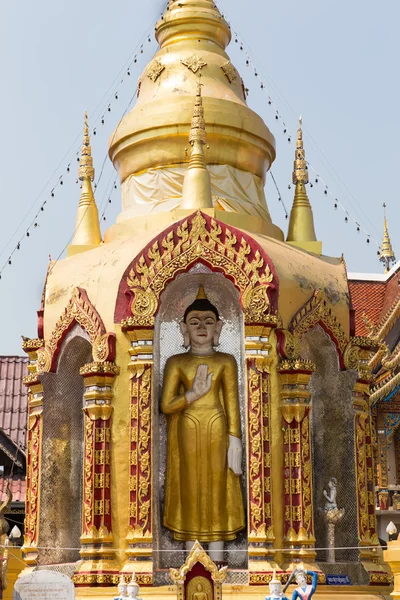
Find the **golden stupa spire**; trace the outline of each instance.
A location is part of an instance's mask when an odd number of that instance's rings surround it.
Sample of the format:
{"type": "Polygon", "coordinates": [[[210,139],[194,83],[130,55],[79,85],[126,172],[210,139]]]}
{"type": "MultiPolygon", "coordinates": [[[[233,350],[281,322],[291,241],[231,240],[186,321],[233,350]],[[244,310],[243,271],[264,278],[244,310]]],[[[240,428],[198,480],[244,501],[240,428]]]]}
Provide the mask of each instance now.
{"type": "Polygon", "coordinates": [[[189,142],[192,147],[189,165],[184,179],[180,209],[202,209],[213,208],[210,172],[209,174],[207,167],[204,154],[204,146],[206,143],[206,134],[203,103],[202,104],[201,79],[199,76],[194,110],[189,137],[189,142]]]}
{"type": "Polygon", "coordinates": [[[384,273],[389,273],[392,263],[394,264],[396,260],[394,252],[392,247],[388,229],[386,210],[386,203],[383,204],[384,212],[384,231],[381,249],[380,252],[380,258],[379,260],[383,263],[385,268],[384,273]]]}
{"type": "Polygon", "coordinates": [[[303,143],[302,122],[302,118],[300,115],[293,174],[293,183],[296,186],[294,200],[291,211],[287,239],[288,242],[305,250],[313,252],[320,255],[322,251],[322,243],[317,241],[314,226],[314,222],[312,210],[308,197],[305,186],[309,182],[307,164],[305,158],[305,152],[303,143]]]}
{"type": "Polygon", "coordinates": [[[85,112],[84,125],[84,133],[78,175],[79,180],[82,182],[80,198],[77,213],[76,226],[73,239],[67,250],[67,257],[93,248],[99,245],[102,241],[101,236],[98,211],[93,192],[92,185],[95,173],[93,166],[93,160],[91,150],[87,112],[85,112]]]}

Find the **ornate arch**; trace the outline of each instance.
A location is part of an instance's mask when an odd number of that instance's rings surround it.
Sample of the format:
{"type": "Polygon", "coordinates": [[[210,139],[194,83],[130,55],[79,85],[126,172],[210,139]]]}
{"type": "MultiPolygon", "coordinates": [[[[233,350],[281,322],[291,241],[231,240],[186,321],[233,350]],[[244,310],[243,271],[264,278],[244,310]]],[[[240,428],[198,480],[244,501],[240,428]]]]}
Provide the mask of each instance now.
{"type": "Polygon", "coordinates": [[[215,271],[221,272],[232,281],[239,292],[246,323],[277,323],[278,278],[272,263],[264,251],[251,237],[232,227],[231,228],[199,211],[186,219],[176,223],[151,242],[139,256],[135,258],[126,270],[120,284],[115,313],[115,322],[121,323],[123,327],[152,327],[158,310],[161,295],[167,284],[180,273],[187,272],[194,264],[201,262],[215,271]]]}
{"type": "Polygon", "coordinates": [[[90,301],[85,290],[78,287],[73,290],[72,295],[63,313],[57,322],[49,340],[45,344],[38,352],[37,369],[39,373],[50,372],[55,372],[60,349],[65,337],[75,324],[80,325],[88,335],[92,345],[93,361],[100,363],[108,361],[113,361],[115,357],[115,333],[107,333],[103,321],[95,308],[90,301]]]}
{"type": "Polygon", "coordinates": [[[349,339],[346,335],[341,324],[337,320],[332,311],[332,305],[323,290],[317,289],[309,300],[295,315],[289,324],[288,331],[278,331],[278,349],[283,359],[294,359],[299,357],[300,349],[300,340],[307,332],[317,325],[320,325],[334,343],[338,354],[341,369],[346,369],[345,353],[349,343],[349,339]]]}

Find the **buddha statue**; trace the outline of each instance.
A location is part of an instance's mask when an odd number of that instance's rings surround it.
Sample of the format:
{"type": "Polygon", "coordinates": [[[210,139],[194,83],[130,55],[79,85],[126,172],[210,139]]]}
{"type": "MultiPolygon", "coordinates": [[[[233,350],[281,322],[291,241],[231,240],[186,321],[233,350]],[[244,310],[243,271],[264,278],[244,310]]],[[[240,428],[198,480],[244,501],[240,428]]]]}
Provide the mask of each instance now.
{"type": "Polygon", "coordinates": [[[245,526],[243,500],[240,481],[242,457],[242,450],[238,385],[238,371],[235,359],[232,355],[216,351],[213,347],[218,346],[222,325],[217,308],[207,298],[201,285],[196,299],[186,310],[180,326],[188,353],[171,356],[165,365],[161,410],[167,416],[167,430],[168,442],[165,493],[164,526],[172,531],[175,539],[186,542],[186,548],[190,550],[195,540],[209,543],[209,554],[213,560],[223,561],[223,543],[234,539],[245,526]]]}

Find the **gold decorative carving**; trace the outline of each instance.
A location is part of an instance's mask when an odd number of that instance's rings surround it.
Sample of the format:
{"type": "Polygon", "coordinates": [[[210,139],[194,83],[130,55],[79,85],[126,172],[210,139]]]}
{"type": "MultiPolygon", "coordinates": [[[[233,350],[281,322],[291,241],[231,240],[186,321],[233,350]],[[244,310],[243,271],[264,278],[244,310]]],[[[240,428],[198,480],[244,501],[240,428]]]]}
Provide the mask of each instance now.
{"type": "Polygon", "coordinates": [[[235,83],[237,80],[237,72],[235,68],[229,60],[228,62],[223,65],[221,65],[221,68],[230,83],[235,83]]]}
{"type": "Polygon", "coordinates": [[[146,74],[149,79],[154,82],[156,82],[156,81],[161,74],[165,69],[165,65],[162,64],[159,60],[155,59],[150,63],[150,64],[147,70],[146,74]]]}
{"type": "Polygon", "coordinates": [[[94,515],[94,441],[94,433],[95,423],[91,420],[89,416],[85,415],[85,428],[84,451],[84,474],[83,497],[83,535],[92,534],[91,527],[93,525],[94,515]]]}
{"type": "Polygon", "coordinates": [[[319,289],[314,292],[312,297],[295,316],[292,321],[289,328],[291,332],[300,338],[316,325],[320,323],[332,334],[341,353],[343,354],[349,341],[341,325],[332,312],[332,306],[323,290],[319,289]]]}
{"type": "Polygon", "coordinates": [[[271,313],[271,308],[268,292],[269,288],[273,288],[273,275],[257,249],[252,256],[252,249],[244,236],[240,239],[228,228],[224,229],[224,235],[221,227],[217,221],[211,219],[209,225],[199,210],[196,215],[185,221],[176,230],[177,241],[172,231],[159,241],[154,242],[153,246],[147,251],[147,256],[142,255],[128,276],[127,283],[134,296],[131,309],[133,316],[121,322],[124,329],[135,326],[153,326],[160,296],[166,285],[178,273],[186,270],[192,264],[201,259],[222,271],[232,279],[241,293],[241,299],[247,323],[277,323],[277,317],[271,313]]]}
{"type": "Polygon", "coordinates": [[[101,374],[118,375],[120,371],[119,367],[113,362],[106,361],[102,363],[100,362],[94,362],[85,364],[80,370],[80,374],[84,376],[84,375],[95,374],[101,374]]]}
{"type": "Polygon", "coordinates": [[[200,57],[199,57],[195,54],[192,55],[192,56],[184,60],[181,60],[181,63],[189,69],[194,73],[196,73],[200,70],[201,71],[208,64],[200,57]]]}
{"type": "Polygon", "coordinates": [[[27,338],[23,338],[22,347],[23,350],[28,353],[38,349],[42,348],[44,344],[44,340],[39,338],[31,339],[27,338]]]}
{"type": "Polygon", "coordinates": [[[299,358],[300,359],[288,360],[284,360],[279,363],[278,368],[278,372],[294,372],[298,371],[310,373],[315,371],[316,367],[313,362],[308,360],[304,360],[299,358]]]}
{"type": "Polygon", "coordinates": [[[38,355],[37,370],[41,373],[50,371],[55,354],[63,337],[69,329],[75,320],[88,334],[93,347],[93,357],[95,362],[105,362],[108,357],[109,351],[109,339],[111,335],[104,332],[104,327],[98,314],[87,299],[85,292],[79,288],[75,288],[62,316],[58,320],[50,338],[45,347],[38,350],[38,355]]]}
{"type": "Polygon", "coordinates": [[[80,586],[86,586],[91,587],[99,585],[104,586],[114,586],[119,584],[120,578],[119,573],[115,574],[107,574],[96,573],[92,574],[77,574],[73,575],[72,580],[75,585],[80,586]]]}
{"type": "Polygon", "coordinates": [[[213,562],[201,545],[197,540],[193,546],[185,562],[180,569],[170,569],[170,575],[171,579],[174,583],[182,585],[185,582],[187,574],[193,567],[197,563],[201,563],[204,567],[211,575],[211,577],[215,584],[223,584],[227,576],[227,566],[223,566],[222,568],[218,569],[217,565],[213,562]]]}
{"type": "Polygon", "coordinates": [[[152,364],[135,365],[135,368],[131,382],[131,462],[130,485],[130,525],[127,540],[130,544],[140,543],[144,541],[151,542],[152,538],[151,529],[151,407],[152,364]]]}

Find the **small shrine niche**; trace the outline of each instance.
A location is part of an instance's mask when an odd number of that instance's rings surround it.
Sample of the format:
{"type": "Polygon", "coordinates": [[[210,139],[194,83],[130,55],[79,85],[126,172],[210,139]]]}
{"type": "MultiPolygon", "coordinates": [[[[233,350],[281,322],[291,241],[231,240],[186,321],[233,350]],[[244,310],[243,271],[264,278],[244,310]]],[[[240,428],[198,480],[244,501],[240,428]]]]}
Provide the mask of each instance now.
{"type": "Polygon", "coordinates": [[[185,562],[180,569],[170,569],[170,576],[173,582],[176,584],[178,600],[222,600],[222,585],[225,581],[227,576],[227,565],[219,568],[211,559],[198,541],[196,541],[185,562]]]}

